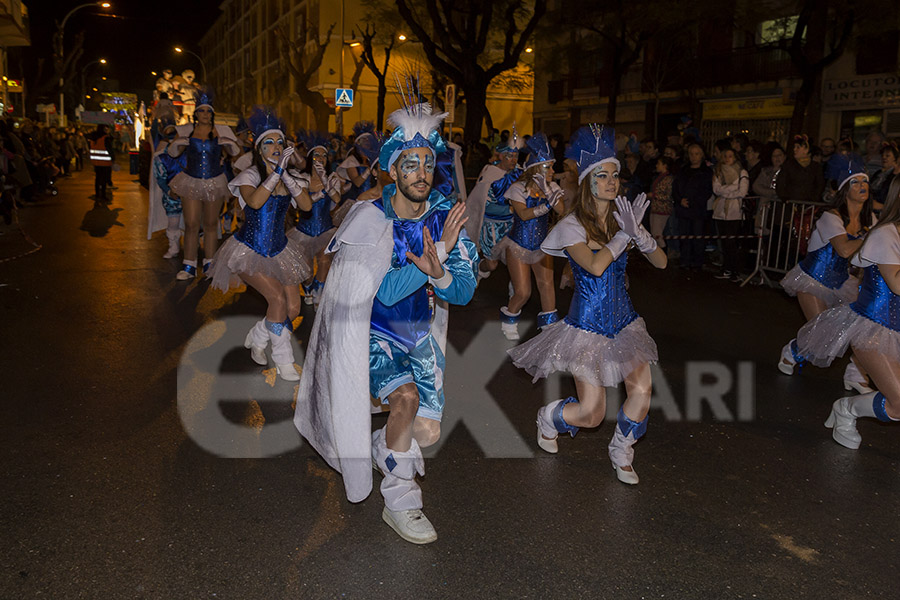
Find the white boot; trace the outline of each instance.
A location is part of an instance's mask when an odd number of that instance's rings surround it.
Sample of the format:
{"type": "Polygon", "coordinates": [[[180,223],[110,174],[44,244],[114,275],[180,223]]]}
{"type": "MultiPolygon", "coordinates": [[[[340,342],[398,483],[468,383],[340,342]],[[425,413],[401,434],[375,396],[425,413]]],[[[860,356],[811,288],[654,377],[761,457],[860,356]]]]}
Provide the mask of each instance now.
{"type": "Polygon", "coordinates": [[[169,245],[167,252],[163,256],[163,258],[167,259],[176,257],[180,252],[180,244],[181,232],[179,229],[171,230],[167,229],[166,234],[168,239],[169,245]]]}
{"type": "Polygon", "coordinates": [[[382,518],[396,533],[409,542],[417,544],[426,544],[437,540],[437,535],[433,526],[422,511],[422,498],[421,489],[415,481],[416,472],[424,477],[424,460],[417,442],[412,438],[410,449],[404,453],[389,449],[385,442],[386,427],[373,433],[372,457],[375,464],[384,476],[380,489],[385,501],[382,518]]]}
{"type": "Polygon", "coordinates": [[[778,365],[778,369],[783,373],[787,375],[792,375],[797,362],[794,357],[792,346],[797,343],[795,338],[783,347],[778,365]]]}
{"type": "Polygon", "coordinates": [[[856,420],[861,417],[876,418],[883,422],[891,421],[884,409],[885,397],[879,392],[872,392],[850,397],[841,398],[834,402],[831,413],[825,423],[826,427],[833,428],[833,439],[840,444],[850,449],[858,449],[861,443],[861,437],[856,428],[856,420]]]}
{"type": "Polygon", "coordinates": [[[273,323],[267,320],[265,322],[272,345],[272,358],[276,365],[277,373],[283,380],[290,381],[297,381],[301,378],[294,366],[294,357],[291,345],[292,327],[290,319],[286,319],[283,323],[273,323]]]}
{"type": "Polygon", "coordinates": [[[539,447],[549,453],[558,453],[558,433],[569,433],[573,438],[580,428],[572,426],[565,422],[562,412],[565,405],[571,402],[578,402],[573,396],[565,399],[559,399],[539,409],[537,416],[537,426],[538,430],[537,441],[539,447]]]}
{"type": "Polygon", "coordinates": [[[244,347],[250,350],[252,360],[258,364],[264,366],[267,364],[267,360],[265,350],[269,342],[269,334],[265,324],[265,319],[257,322],[254,326],[248,333],[245,339],[244,347]]]}
{"type": "Polygon", "coordinates": [[[633,444],[645,434],[649,417],[645,417],[641,422],[636,422],[627,417],[620,407],[617,417],[617,423],[614,431],[614,435],[608,447],[609,456],[619,481],[631,485],[635,485],[640,482],[638,476],[632,465],[634,455],[633,444]]]}
{"type": "Polygon", "coordinates": [[[518,322],[521,314],[521,310],[514,314],[508,311],[508,308],[505,306],[500,308],[501,316],[501,331],[508,340],[515,341],[521,339],[518,331],[518,322]]]}
{"type": "Polygon", "coordinates": [[[843,377],[844,387],[846,391],[856,390],[859,394],[867,394],[875,391],[869,385],[868,378],[862,373],[851,358],[845,369],[843,377]]]}

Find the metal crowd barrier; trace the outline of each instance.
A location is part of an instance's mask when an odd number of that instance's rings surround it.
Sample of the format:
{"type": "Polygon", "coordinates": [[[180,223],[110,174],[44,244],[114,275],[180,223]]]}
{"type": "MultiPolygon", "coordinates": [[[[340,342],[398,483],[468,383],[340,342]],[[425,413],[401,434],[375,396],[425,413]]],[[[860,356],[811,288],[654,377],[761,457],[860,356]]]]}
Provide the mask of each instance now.
{"type": "Polygon", "coordinates": [[[758,237],[756,264],[754,270],[741,284],[742,287],[758,274],[767,285],[774,287],[779,284],[768,277],[770,273],[783,275],[793,268],[806,253],[809,238],[814,228],[816,219],[821,212],[830,208],[830,204],[822,202],[802,202],[760,199],[761,205],[758,211],[756,226],[758,237]]]}

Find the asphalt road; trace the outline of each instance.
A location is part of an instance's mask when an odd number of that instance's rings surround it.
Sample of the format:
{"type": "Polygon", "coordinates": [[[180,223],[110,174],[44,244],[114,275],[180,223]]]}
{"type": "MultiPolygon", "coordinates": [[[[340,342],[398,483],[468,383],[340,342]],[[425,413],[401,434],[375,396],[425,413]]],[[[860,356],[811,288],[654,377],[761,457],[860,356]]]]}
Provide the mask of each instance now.
{"type": "MultiPolygon", "coordinates": [[[[298,437],[290,422],[295,387],[252,363],[242,347],[244,324],[265,312],[262,297],[242,289],[223,296],[201,281],[175,282],[179,259],[164,260],[165,236],[146,239],[147,193],[124,172],[114,174],[118,189],[110,206],[93,208],[90,171],[60,182],[61,194],[19,210],[22,226],[43,249],[0,265],[2,459],[0,463],[0,598],[221,598],[880,598],[896,594],[900,503],[900,429],[869,420],[859,423],[864,445],[855,453],[836,444],[823,424],[833,400],[841,396],[842,363],[787,378],[774,368],[781,347],[803,323],[797,303],[776,289],[748,287],[669,269],[659,273],[634,256],[629,270],[632,298],[660,349],[648,435],[635,447],[639,486],[618,483],[606,454],[614,420],[561,441],[558,456],[542,455],[535,442],[535,412],[543,402],[574,390],[567,377],[535,385],[506,359],[496,312],[505,301],[507,278],[499,272],[482,284],[470,305],[451,312],[444,434],[423,478],[425,509],[438,531],[438,542],[420,548],[402,541],[381,521],[378,491],[356,506],[346,502],[340,478],[298,437]]],[[[0,236],[0,260],[29,249],[19,232],[7,227],[0,236]]],[[[299,362],[314,312],[304,306],[304,322],[295,334],[299,362]]],[[[534,298],[526,309],[532,322],[538,309],[534,298]]],[[[570,293],[558,296],[564,314],[570,293]]]]}

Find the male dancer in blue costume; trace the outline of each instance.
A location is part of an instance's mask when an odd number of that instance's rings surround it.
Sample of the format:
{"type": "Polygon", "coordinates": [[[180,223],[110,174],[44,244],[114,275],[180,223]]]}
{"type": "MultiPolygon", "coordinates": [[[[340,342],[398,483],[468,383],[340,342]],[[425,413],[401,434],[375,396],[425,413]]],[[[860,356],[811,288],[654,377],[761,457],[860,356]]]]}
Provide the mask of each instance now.
{"type": "Polygon", "coordinates": [[[385,501],[382,517],[405,540],[422,545],[437,540],[436,531],[422,512],[422,494],[414,476],[425,474],[421,448],[438,441],[444,401],[442,386],[445,361],[442,345],[446,330],[446,312],[430,298],[431,294],[451,304],[467,304],[475,291],[478,251],[464,231],[465,203],[454,203],[432,187],[436,158],[446,148],[437,130],[446,114],[432,115],[428,104],[412,104],[390,115],[394,132],[381,148],[379,162],[396,183],[385,186],[382,199],[355,205],[328,247],[335,255],[311,336],[298,395],[294,424],[326,461],[342,473],[349,501],[360,502],[371,492],[373,463],[384,476],[380,489],[385,501]],[[391,407],[387,425],[371,435],[371,396],[391,407]]]}

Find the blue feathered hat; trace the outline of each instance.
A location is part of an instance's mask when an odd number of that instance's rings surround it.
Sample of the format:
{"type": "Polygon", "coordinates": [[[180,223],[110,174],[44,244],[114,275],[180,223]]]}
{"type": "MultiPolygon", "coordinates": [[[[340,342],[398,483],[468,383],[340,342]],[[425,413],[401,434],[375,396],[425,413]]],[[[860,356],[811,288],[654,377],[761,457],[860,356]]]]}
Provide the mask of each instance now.
{"type": "Polygon", "coordinates": [[[537,132],[524,143],[529,153],[525,161],[525,167],[526,169],[539,164],[550,162],[555,162],[555,158],[547,138],[543,133],[537,132]]]}
{"type": "Polygon", "coordinates": [[[354,140],[356,141],[362,136],[366,134],[375,134],[375,124],[370,121],[359,121],[354,124],[352,129],[354,136],[354,140]]]}
{"type": "Polygon", "coordinates": [[[448,113],[433,114],[429,103],[420,103],[399,109],[391,114],[388,118],[388,123],[394,127],[390,137],[382,144],[379,155],[379,162],[382,170],[389,170],[402,151],[413,148],[429,148],[435,157],[446,150],[446,145],[438,130],[448,113]]]}
{"type": "Polygon", "coordinates": [[[865,166],[861,158],[855,154],[846,154],[835,153],[828,161],[826,165],[826,178],[834,181],[839,182],[838,189],[844,186],[853,177],[859,175],[863,175],[868,182],[868,176],[865,170],[865,166]]]}
{"type": "Polygon", "coordinates": [[[215,113],[215,110],[212,104],[213,100],[213,92],[209,89],[205,89],[200,91],[196,94],[195,99],[195,109],[202,107],[206,107],[215,113]]]}
{"type": "Polygon", "coordinates": [[[154,147],[159,144],[166,128],[176,126],[176,121],[167,114],[154,120],[151,126],[151,133],[154,143],[154,147]]]}
{"type": "Polygon", "coordinates": [[[377,132],[365,132],[359,135],[356,139],[354,146],[357,150],[368,159],[370,165],[374,163],[379,157],[379,153],[383,142],[383,136],[377,132]]]}
{"type": "Polygon", "coordinates": [[[258,146],[265,135],[274,132],[279,132],[283,140],[285,136],[285,128],[283,120],[277,117],[273,108],[268,106],[255,106],[247,124],[254,135],[255,146],[258,146]]]}
{"type": "Polygon", "coordinates": [[[322,148],[328,151],[329,149],[329,140],[326,135],[318,131],[301,129],[297,131],[296,136],[298,141],[302,141],[307,150],[307,156],[309,156],[315,148],[322,148]]]}
{"type": "Polygon", "coordinates": [[[608,162],[615,163],[617,170],[621,169],[620,163],[616,157],[615,133],[614,128],[596,124],[590,124],[578,129],[572,136],[565,154],[566,158],[574,160],[577,166],[579,184],[595,168],[601,164],[608,162]]]}
{"type": "Polygon", "coordinates": [[[235,134],[239,135],[251,130],[245,118],[241,116],[238,121],[234,129],[235,134]]]}

